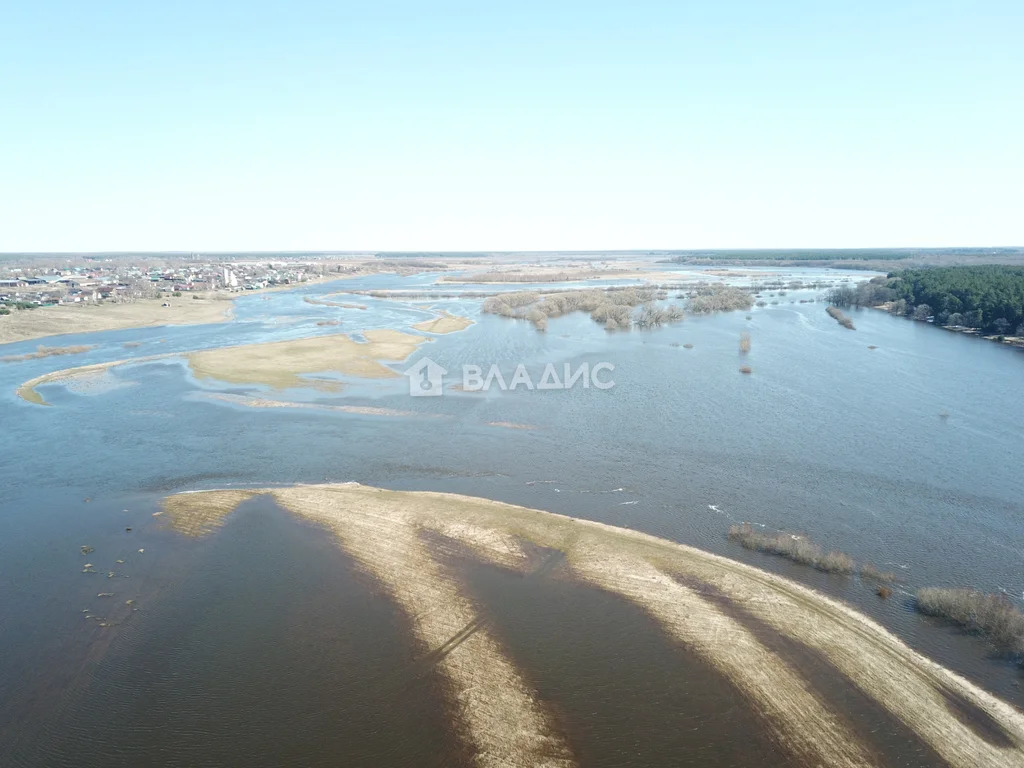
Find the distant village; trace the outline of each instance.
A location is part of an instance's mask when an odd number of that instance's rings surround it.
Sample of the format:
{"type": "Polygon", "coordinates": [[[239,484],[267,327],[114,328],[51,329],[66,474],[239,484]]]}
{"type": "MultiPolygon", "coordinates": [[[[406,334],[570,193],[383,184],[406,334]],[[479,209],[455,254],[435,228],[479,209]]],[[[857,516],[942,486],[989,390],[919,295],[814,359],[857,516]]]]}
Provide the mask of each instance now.
{"type": "MultiPolygon", "coordinates": [[[[69,266],[46,266],[26,263],[6,265],[0,270],[0,304],[18,308],[104,302],[123,302],[168,295],[217,291],[239,292],[304,282],[321,276],[327,268],[326,264],[282,262],[184,263],[171,266],[148,266],[113,260],[69,266]]],[[[330,271],[346,271],[336,267],[330,271]]]]}

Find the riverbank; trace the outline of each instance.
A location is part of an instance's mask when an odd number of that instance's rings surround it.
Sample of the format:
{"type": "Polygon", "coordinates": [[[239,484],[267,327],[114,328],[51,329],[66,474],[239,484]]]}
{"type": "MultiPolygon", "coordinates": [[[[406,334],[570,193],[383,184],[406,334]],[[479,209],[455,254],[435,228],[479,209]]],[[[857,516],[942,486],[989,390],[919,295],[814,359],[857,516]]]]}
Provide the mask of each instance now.
{"type": "Polygon", "coordinates": [[[989,341],[1024,349],[1024,336],[1006,335],[1001,336],[992,334],[986,335],[982,333],[981,329],[957,325],[942,325],[938,323],[919,320],[912,317],[892,312],[892,302],[887,302],[877,305],[867,305],[866,308],[881,311],[916,322],[922,322],[950,332],[979,338],[989,341]]]}
{"type": "Polygon", "coordinates": [[[168,496],[164,505],[170,525],[191,536],[213,528],[245,498],[269,493],[280,506],[326,527],[407,618],[449,691],[447,715],[481,765],[572,765],[577,763],[555,717],[483,619],[469,589],[445,563],[443,551],[457,545],[484,562],[523,573],[536,572],[549,559],[543,551],[562,553],[561,576],[622,598],[640,609],[685,651],[709,664],[735,687],[797,765],[874,766],[877,745],[829,698],[834,687],[850,686],[950,766],[1024,766],[1024,714],[915,651],[877,623],[844,604],[787,579],[717,555],[632,530],[482,499],[443,493],[395,492],[349,483],[254,490],[211,491],[168,496]],[[806,673],[800,654],[816,660],[818,673],[806,673]],[[793,653],[776,652],[781,642],[793,653]]]}
{"type": "Polygon", "coordinates": [[[56,306],[14,311],[10,315],[0,316],[0,345],[52,336],[170,325],[196,325],[228,322],[232,316],[234,294],[223,294],[215,298],[193,299],[187,296],[162,299],[143,299],[128,303],[102,303],[77,306],[56,306]]]}

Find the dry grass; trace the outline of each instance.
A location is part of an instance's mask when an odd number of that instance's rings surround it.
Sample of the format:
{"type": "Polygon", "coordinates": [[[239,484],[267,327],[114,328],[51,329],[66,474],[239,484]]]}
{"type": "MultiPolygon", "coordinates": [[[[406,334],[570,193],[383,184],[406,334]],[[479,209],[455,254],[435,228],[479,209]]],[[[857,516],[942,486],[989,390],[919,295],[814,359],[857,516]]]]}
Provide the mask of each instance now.
{"type": "Polygon", "coordinates": [[[441,311],[438,317],[434,319],[421,322],[413,325],[413,328],[420,331],[438,334],[446,334],[460,331],[465,329],[474,324],[474,321],[467,318],[453,315],[445,311],[441,311]]]}
{"type": "Polygon", "coordinates": [[[730,526],[729,538],[740,543],[744,548],[782,556],[795,562],[813,567],[824,572],[844,574],[851,574],[855,568],[854,560],[844,553],[837,551],[823,552],[821,547],[806,537],[784,532],[770,533],[759,531],[748,523],[730,526]]]}
{"type": "Polygon", "coordinates": [[[191,537],[203,536],[223,524],[224,518],[240,504],[253,496],[254,492],[238,490],[222,490],[194,493],[181,493],[166,498],[162,505],[168,522],[178,532],[191,537]]]}
{"type": "Polygon", "coordinates": [[[1021,768],[1024,764],[1024,714],[912,650],[877,623],[849,607],[784,578],[706,552],[627,529],[453,494],[393,492],[345,483],[268,490],[283,507],[325,525],[406,616],[449,691],[448,714],[479,766],[573,765],[574,760],[551,715],[478,613],[468,591],[419,534],[427,530],[466,546],[484,561],[526,572],[533,567],[520,542],[564,552],[567,576],[627,599],[645,611],[683,648],[721,672],[760,716],[794,764],[860,768],[877,764],[870,749],[847,724],[845,713],[834,711],[800,667],[783,659],[724,607],[726,602],[741,606],[766,628],[806,645],[831,669],[925,742],[943,763],[958,768],[1021,768]],[[949,707],[950,694],[985,713],[1009,742],[997,745],[949,707]]]}
{"type": "Polygon", "coordinates": [[[826,307],[826,312],[841,325],[846,328],[851,330],[855,330],[855,327],[851,319],[836,307],[832,306],[826,307]]]}
{"type": "Polygon", "coordinates": [[[892,572],[885,572],[879,571],[872,563],[866,563],[860,568],[859,575],[863,578],[886,583],[891,583],[897,580],[896,574],[892,572]]]}
{"type": "Polygon", "coordinates": [[[0,344],[58,335],[166,325],[221,323],[230,319],[232,310],[231,302],[221,302],[172,299],[169,307],[162,306],[164,299],[144,299],[128,303],[103,303],[84,306],[63,306],[41,307],[28,312],[16,312],[0,318],[0,344]]]}
{"type": "Polygon", "coordinates": [[[925,588],[918,591],[916,597],[916,609],[925,614],[945,619],[988,638],[1001,649],[1014,653],[1024,653],[1024,614],[1003,595],[991,594],[964,588],[925,588]]]}
{"type": "Polygon", "coordinates": [[[189,355],[189,365],[197,378],[209,378],[232,383],[265,385],[277,389],[296,387],[314,387],[331,390],[341,389],[341,382],[314,375],[323,372],[333,372],[367,378],[388,378],[400,375],[382,364],[381,360],[400,361],[408,358],[426,338],[389,330],[371,330],[363,333],[367,343],[357,343],[344,333],[297,340],[238,346],[194,352],[189,355]]]}
{"type": "Polygon", "coordinates": [[[80,354],[96,348],[92,345],[81,345],[61,347],[48,347],[43,345],[39,345],[35,352],[7,356],[0,358],[2,361],[7,363],[58,356],[80,354]]]}

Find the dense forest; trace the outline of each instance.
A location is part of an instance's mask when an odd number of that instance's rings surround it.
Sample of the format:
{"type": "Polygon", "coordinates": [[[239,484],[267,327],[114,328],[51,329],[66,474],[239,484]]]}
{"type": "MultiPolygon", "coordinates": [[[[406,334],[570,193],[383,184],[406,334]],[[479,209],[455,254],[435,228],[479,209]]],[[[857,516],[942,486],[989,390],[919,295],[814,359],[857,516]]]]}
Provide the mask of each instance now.
{"type": "Polygon", "coordinates": [[[944,326],[976,328],[997,335],[1024,335],[1024,267],[989,265],[983,266],[943,267],[901,270],[890,274],[885,278],[876,278],[855,288],[843,287],[831,292],[828,299],[837,306],[876,306],[887,304],[891,313],[910,316],[918,320],[929,320],[944,326]]]}

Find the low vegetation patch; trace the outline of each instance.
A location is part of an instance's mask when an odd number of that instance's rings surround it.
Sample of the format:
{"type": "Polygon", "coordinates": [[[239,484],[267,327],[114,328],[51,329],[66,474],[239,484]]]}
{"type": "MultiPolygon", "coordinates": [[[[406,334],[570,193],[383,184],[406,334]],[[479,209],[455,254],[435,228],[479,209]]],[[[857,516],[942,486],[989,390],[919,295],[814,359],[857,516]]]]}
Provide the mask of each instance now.
{"type": "Polygon", "coordinates": [[[748,291],[734,286],[720,285],[713,285],[699,288],[689,302],[687,308],[692,314],[705,314],[722,311],[749,310],[754,304],[754,299],[748,291]]]}
{"type": "Polygon", "coordinates": [[[881,572],[870,563],[865,563],[860,569],[860,576],[863,578],[881,582],[890,583],[896,581],[896,574],[891,572],[881,572]]]}
{"type": "Polygon", "coordinates": [[[92,350],[95,347],[91,345],[82,345],[62,347],[48,347],[40,344],[35,352],[27,353],[19,355],[12,355],[1,358],[4,362],[18,362],[33,359],[37,359],[55,356],[78,354],[92,350]]]}
{"type": "Polygon", "coordinates": [[[846,328],[851,330],[855,330],[855,326],[850,318],[844,314],[841,310],[834,306],[830,306],[826,308],[827,313],[841,325],[846,328]]]}
{"type": "Polygon", "coordinates": [[[945,619],[970,631],[986,636],[1001,649],[1014,653],[1024,653],[1024,614],[1004,595],[991,594],[965,588],[933,588],[920,589],[916,595],[916,609],[922,613],[945,619]]]}
{"type": "Polygon", "coordinates": [[[748,549],[778,555],[798,563],[811,566],[819,570],[830,573],[850,574],[854,571],[855,565],[853,559],[844,553],[837,551],[824,552],[821,547],[806,537],[784,532],[768,533],[757,530],[748,523],[730,526],[729,538],[748,549]]]}
{"type": "Polygon", "coordinates": [[[482,311],[492,314],[529,320],[539,331],[546,331],[549,318],[557,317],[575,312],[587,312],[595,322],[602,323],[607,330],[629,329],[633,327],[650,328],[682,320],[684,316],[681,308],[672,305],[662,307],[653,303],[664,298],[664,293],[656,289],[622,288],[574,290],[555,293],[544,293],[525,291],[500,294],[490,297],[483,302],[482,311]]]}

